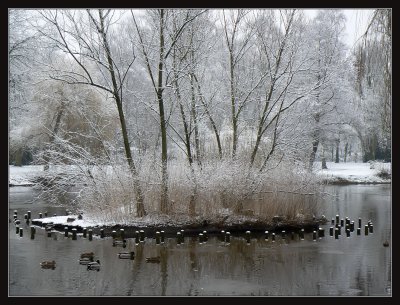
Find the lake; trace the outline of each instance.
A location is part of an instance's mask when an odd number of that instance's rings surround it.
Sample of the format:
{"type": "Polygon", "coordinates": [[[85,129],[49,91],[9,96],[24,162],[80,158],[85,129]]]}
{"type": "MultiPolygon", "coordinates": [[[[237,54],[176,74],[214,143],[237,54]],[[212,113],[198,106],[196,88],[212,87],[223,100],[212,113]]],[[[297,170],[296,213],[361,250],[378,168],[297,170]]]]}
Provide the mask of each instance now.
{"type": "MultiPolygon", "coordinates": [[[[96,237],[91,241],[80,236],[75,241],[60,232],[48,238],[43,228],[38,228],[34,240],[30,239],[29,227],[22,221],[23,237],[17,236],[14,223],[9,223],[9,296],[158,296],[162,295],[199,296],[308,296],[327,295],[331,296],[356,295],[391,296],[392,254],[391,247],[391,185],[350,185],[345,186],[326,186],[325,191],[330,194],[322,203],[322,212],[329,220],[337,214],[342,218],[349,217],[358,225],[358,217],[362,218],[362,229],[359,237],[354,230],[348,239],[342,227],[342,234],[337,241],[329,235],[330,220],[325,226],[325,237],[313,241],[311,233],[306,234],[304,240],[299,240],[298,234],[293,241],[288,233],[285,240],[278,233],[275,242],[262,236],[253,237],[248,245],[243,237],[233,235],[228,245],[215,236],[211,236],[207,242],[200,245],[196,237],[185,237],[184,243],[178,245],[175,238],[168,238],[164,244],[157,245],[154,238],[136,245],[134,239],[128,239],[127,248],[113,247],[111,238],[100,239],[96,237]],[[81,253],[91,251],[101,263],[100,271],[89,270],[78,262],[81,253]],[[124,251],[135,251],[135,260],[118,259],[118,253],[124,251]],[[41,269],[40,261],[56,260],[56,269],[41,269]],[[373,222],[374,233],[364,236],[364,226],[369,219],[373,222]],[[146,263],[146,257],[160,256],[160,263],[146,263]],[[389,248],[382,245],[387,239],[390,243],[389,248]]],[[[52,206],[45,202],[31,203],[35,192],[32,187],[11,187],[9,191],[9,218],[17,209],[20,220],[29,209],[33,218],[38,218],[38,213],[47,210],[50,214],[65,215],[65,208],[52,206]]]]}

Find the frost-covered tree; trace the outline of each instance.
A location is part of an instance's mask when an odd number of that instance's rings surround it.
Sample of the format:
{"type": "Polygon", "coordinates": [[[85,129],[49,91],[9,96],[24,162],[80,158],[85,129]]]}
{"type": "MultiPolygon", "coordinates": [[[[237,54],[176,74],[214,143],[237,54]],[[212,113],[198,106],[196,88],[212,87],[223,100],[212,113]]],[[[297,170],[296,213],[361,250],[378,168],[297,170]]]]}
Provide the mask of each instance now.
{"type": "MultiPolygon", "coordinates": [[[[312,26],[310,30],[310,44],[313,51],[313,57],[314,63],[313,68],[310,74],[310,79],[314,79],[319,83],[319,87],[315,92],[311,101],[311,115],[313,124],[312,129],[312,151],[310,156],[309,165],[311,170],[319,145],[323,145],[328,140],[329,130],[341,123],[337,115],[338,104],[346,102],[345,92],[347,79],[342,76],[346,69],[346,59],[345,46],[341,39],[343,35],[346,20],[344,14],[339,10],[320,10],[312,22],[312,26]]],[[[335,144],[340,140],[336,136],[335,144]]],[[[323,147],[323,151],[327,148],[323,147]]]]}
{"type": "MultiPolygon", "coordinates": [[[[284,10],[280,11],[263,11],[256,17],[257,53],[259,60],[258,68],[262,76],[260,89],[258,91],[258,98],[253,102],[256,116],[254,119],[256,132],[256,139],[252,149],[250,161],[253,164],[259,151],[262,151],[260,158],[260,170],[264,169],[270,159],[277,150],[278,146],[283,143],[282,132],[283,124],[290,112],[295,109],[295,105],[306,99],[320,84],[314,80],[307,82],[305,80],[309,74],[312,63],[308,51],[305,47],[304,22],[302,14],[296,10],[284,10]]],[[[284,141],[291,141],[286,137],[284,141]]]]}
{"type": "Polygon", "coordinates": [[[359,96],[359,102],[363,110],[364,120],[366,124],[364,129],[359,131],[364,153],[363,161],[372,160],[376,158],[390,160],[391,148],[392,92],[392,13],[391,9],[378,9],[373,12],[366,30],[356,48],[355,53],[355,57],[356,89],[359,96]]]}
{"type": "Polygon", "coordinates": [[[133,45],[131,48],[132,52],[129,56],[119,56],[118,48],[113,48],[113,38],[119,30],[117,21],[121,16],[119,11],[97,9],[84,11],[72,10],[44,10],[39,12],[46,23],[46,27],[38,28],[39,32],[48,39],[50,45],[73,61],[75,65],[60,68],[48,65],[50,78],[69,84],[96,87],[111,96],[117,107],[126,159],[131,172],[136,196],[137,208],[137,215],[142,216],[146,215],[143,199],[144,195],[138,179],[138,172],[132,154],[123,106],[124,100],[125,78],[136,58],[133,45]]]}
{"type": "Polygon", "coordinates": [[[29,114],[31,108],[30,103],[34,89],[36,68],[40,57],[40,35],[32,29],[31,22],[35,19],[35,15],[33,11],[20,9],[9,10],[9,34],[8,47],[9,69],[8,79],[9,89],[9,99],[8,101],[9,109],[10,151],[9,152],[10,162],[17,165],[21,165],[32,160],[32,147],[29,146],[30,140],[23,139],[23,133],[25,116],[29,114]]]}
{"type": "Polygon", "coordinates": [[[152,28],[152,31],[147,40],[135,17],[135,13],[131,11],[133,20],[137,33],[144,64],[147,70],[157,100],[161,139],[161,169],[162,175],[160,208],[160,212],[168,214],[169,210],[168,189],[168,154],[167,135],[168,121],[165,103],[165,89],[172,86],[172,81],[167,72],[168,67],[168,62],[174,50],[174,47],[183,32],[194,19],[205,11],[198,11],[186,10],[181,12],[172,10],[159,9],[157,10],[151,10],[147,11],[148,16],[147,20],[152,28]],[[174,16],[179,13],[183,16],[178,24],[173,22],[177,20],[174,16]],[[154,66],[153,62],[157,63],[154,66]]]}
{"type": "Polygon", "coordinates": [[[27,110],[26,106],[29,101],[30,83],[32,80],[32,70],[34,63],[35,54],[38,46],[37,42],[38,38],[38,34],[30,29],[30,19],[32,15],[31,11],[14,9],[9,11],[9,42],[8,47],[9,69],[9,93],[10,117],[11,129],[16,122],[18,115],[27,110]]]}

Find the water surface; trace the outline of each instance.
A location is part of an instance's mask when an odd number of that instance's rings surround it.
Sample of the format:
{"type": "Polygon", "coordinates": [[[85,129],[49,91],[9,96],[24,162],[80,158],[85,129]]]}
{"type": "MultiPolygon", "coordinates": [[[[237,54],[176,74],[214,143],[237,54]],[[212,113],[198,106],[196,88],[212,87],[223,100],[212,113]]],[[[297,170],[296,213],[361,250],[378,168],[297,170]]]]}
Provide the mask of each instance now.
{"type": "MultiPolygon", "coordinates": [[[[297,235],[292,241],[289,234],[284,241],[278,234],[275,242],[261,238],[252,238],[250,245],[240,236],[233,236],[230,244],[223,243],[216,237],[210,237],[207,243],[200,244],[196,238],[186,237],[184,244],[178,245],[175,239],[167,239],[165,244],[157,245],[154,239],[146,239],[144,243],[137,245],[129,238],[127,248],[113,247],[111,238],[101,239],[97,237],[90,241],[81,237],[74,241],[60,233],[51,238],[47,237],[43,229],[38,229],[34,240],[30,240],[29,227],[22,223],[25,234],[22,238],[15,234],[14,223],[9,223],[9,296],[69,296],[116,295],[121,296],[148,295],[233,295],[258,296],[279,295],[283,296],[316,295],[391,295],[391,246],[386,248],[381,244],[386,240],[391,241],[391,196],[390,185],[353,185],[349,186],[328,186],[325,191],[335,196],[328,196],[323,203],[323,213],[329,219],[337,214],[342,218],[348,217],[355,220],[361,217],[365,226],[367,219],[374,223],[374,233],[367,236],[353,234],[347,239],[342,228],[342,236],[337,240],[329,236],[329,224],[324,226],[326,237],[313,241],[311,234],[306,234],[305,240],[300,241],[297,235]],[[93,251],[101,263],[101,271],[89,271],[77,262],[81,252],[93,251]],[[135,251],[135,260],[120,260],[117,255],[120,251],[135,251]],[[56,260],[55,270],[41,269],[39,263],[45,260],[56,260]],[[146,263],[145,257],[161,256],[160,264],[146,263]]],[[[9,193],[9,215],[11,219],[14,209],[21,215],[30,210],[34,218],[46,209],[51,214],[63,215],[65,208],[53,207],[45,202],[32,203],[33,189],[29,187],[12,187],[9,193]]]]}

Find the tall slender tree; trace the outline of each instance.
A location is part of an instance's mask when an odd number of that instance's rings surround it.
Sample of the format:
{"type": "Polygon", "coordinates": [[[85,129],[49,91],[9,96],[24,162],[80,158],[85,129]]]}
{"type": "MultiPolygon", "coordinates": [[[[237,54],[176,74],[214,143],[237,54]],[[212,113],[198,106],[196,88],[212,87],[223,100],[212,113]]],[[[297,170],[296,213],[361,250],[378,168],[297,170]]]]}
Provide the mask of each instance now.
{"type": "Polygon", "coordinates": [[[123,93],[125,77],[137,57],[133,54],[124,65],[118,66],[118,62],[113,56],[110,43],[112,36],[109,32],[111,24],[111,19],[114,12],[111,10],[98,9],[97,11],[90,10],[86,10],[86,17],[83,12],[77,11],[68,11],[59,10],[51,11],[47,10],[41,12],[41,15],[48,25],[47,29],[38,28],[39,32],[57,47],[62,53],[67,54],[72,58],[77,65],[79,69],[56,69],[50,66],[49,74],[51,78],[69,84],[77,84],[95,87],[100,89],[111,95],[114,100],[118,110],[125,153],[129,168],[132,175],[134,189],[136,197],[137,211],[136,209],[137,216],[141,217],[146,215],[143,192],[139,182],[138,173],[132,154],[126,122],[123,107],[123,93]],[[99,73],[104,79],[98,78],[99,73]]]}

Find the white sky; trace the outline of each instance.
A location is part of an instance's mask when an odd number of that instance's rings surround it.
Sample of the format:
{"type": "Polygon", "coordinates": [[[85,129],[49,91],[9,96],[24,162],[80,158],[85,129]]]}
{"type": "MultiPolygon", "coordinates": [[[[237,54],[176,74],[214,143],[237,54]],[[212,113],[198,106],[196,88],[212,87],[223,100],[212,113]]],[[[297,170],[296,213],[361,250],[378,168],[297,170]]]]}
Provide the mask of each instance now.
{"type": "MultiPolygon", "coordinates": [[[[347,22],[345,32],[344,41],[348,46],[348,47],[352,48],[359,37],[365,32],[368,22],[368,20],[374,10],[368,9],[342,9],[347,19],[347,22]]],[[[311,18],[315,16],[318,10],[312,9],[309,10],[305,10],[306,14],[311,18]]]]}

